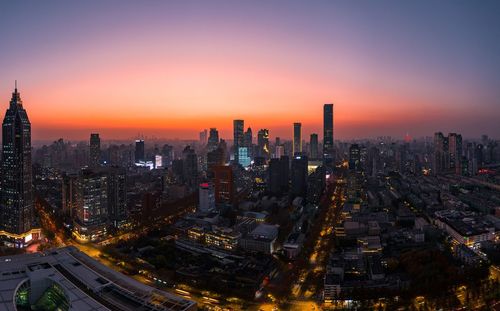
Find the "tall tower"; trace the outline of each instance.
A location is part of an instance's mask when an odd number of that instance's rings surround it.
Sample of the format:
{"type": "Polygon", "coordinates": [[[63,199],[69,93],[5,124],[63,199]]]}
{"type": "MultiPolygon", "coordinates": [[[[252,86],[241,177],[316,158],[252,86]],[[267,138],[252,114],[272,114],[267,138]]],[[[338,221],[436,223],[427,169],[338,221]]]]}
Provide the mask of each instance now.
{"type": "Polygon", "coordinates": [[[314,133],[313,132],[310,136],[310,150],[309,154],[311,159],[318,159],[318,134],[314,133]]]}
{"type": "Polygon", "coordinates": [[[333,104],[325,104],[323,111],[323,119],[324,117],[323,124],[324,131],[323,140],[323,156],[325,165],[331,165],[333,162],[334,154],[333,145],[334,141],[333,122],[333,104]]]}
{"type": "Polygon", "coordinates": [[[238,157],[239,147],[244,147],[244,120],[234,120],[233,122],[234,138],[233,144],[234,150],[234,161],[239,164],[239,155],[238,157]]]}
{"type": "Polygon", "coordinates": [[[293,147],[292,154],[294,155],[298,153],[302,153],[302,146],[301,127],[301,123],[294,123],[293,140],[293,147]]]}
{"type": "Polygon", "coordinates": [[[3,156],[1,182],[0,201],[0,230],[3,230],[10,234],[18,235],[15,240],[23,245],[29,241],[27,240],[33,238],[27,234],[32,230],[33,216],[33,196],[31,154],[31,125],[26,112],[24,108],[16,85],[9,107],[6,112],[3,122],[2,137],[2,152],[3,156]],[[19,235],[24,236],[20,242],[19,235]]]}
{"type": "Polygon", "coordinates": [[[95,133],[91,133],[90,138],[90,148],[89,153],[90,157],[90,167],[94,167],[94,168],[99,166],[101,149],[100,148],[100,139],[99,134],[95,133]]]}

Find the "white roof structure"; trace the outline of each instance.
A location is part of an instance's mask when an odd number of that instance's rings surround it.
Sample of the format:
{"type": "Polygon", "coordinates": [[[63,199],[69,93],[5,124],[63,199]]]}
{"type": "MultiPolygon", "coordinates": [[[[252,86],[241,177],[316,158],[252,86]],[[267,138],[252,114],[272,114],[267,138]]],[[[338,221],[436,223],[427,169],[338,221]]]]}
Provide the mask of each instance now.
{"type": "Polygon", "coordinates": [[[109,268],[71,246],[41,253],[0,257],[0,310],[12,311],[29,309],[33,305],[42,303],[57,304],[61,310],[95,311],[114,310],[126,311],[130,310],[139,311],[189,311],[196,310],[197,306],[195,302],[148,286],[109,268]],[[47,291],[52,291],[50,295],[46,295],[47,291]]]}

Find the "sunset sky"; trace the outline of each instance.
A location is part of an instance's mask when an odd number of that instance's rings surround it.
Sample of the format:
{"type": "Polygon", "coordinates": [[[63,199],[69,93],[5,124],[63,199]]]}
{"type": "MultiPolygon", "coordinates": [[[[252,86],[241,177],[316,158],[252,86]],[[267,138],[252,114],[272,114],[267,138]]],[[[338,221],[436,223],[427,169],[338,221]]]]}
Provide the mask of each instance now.
{"type": "Polygon", "coordinates": [[[261,128],[269,128],[271,136],[291,137],[293,122],[303,122],[303,136],[307,138],[312,131],[322,135],[322,105],[331,102],[335,103],[335,138],[344,139],[390,135],[402,138],[408,131],[412,137],[431,136],[435,130],[460,132],[466,137],[477,137],[484,133],[500,139],[500,1],[184,1],[1,1],[0,6],[0,104],[6,110],[16,79],[32,124],[34,139],[87,139],[91,132],[99,132],[104,139],[133,138],[139,133],[167,138],[195,138],[203,128],[218,127],[223,138],[232,138],[232,119],[241,119],[256,132],[261,128]]]}

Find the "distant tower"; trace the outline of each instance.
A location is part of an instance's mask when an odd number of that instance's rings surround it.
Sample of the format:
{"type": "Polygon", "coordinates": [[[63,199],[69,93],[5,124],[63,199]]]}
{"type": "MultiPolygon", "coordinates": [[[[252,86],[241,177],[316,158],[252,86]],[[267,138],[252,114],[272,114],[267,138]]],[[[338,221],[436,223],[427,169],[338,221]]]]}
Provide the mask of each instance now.
{"type": "Polygon", "coordinates": [[[90,148],[89,152],[90,164],[89,166],[94,168],[99,166],[101,149],[100,148],[100,139],[99,134],[93,132],[90,136],[90,148]]]}
{"type": "Polygon", "coordinates": [[[334,146],[333,117],[333,104],[324,104],[323,115],[324,118],[323,123],[324,134],[323,139],[323,157],[325,165],[330,166],[333,164],[334,156],[334,149],[333,151],[334,146]]]}
{"type": "Polygon", "coordinates": [[[233,130],[234,138],[233,142],[234,154],[234,159],[235,163],[239,163],[238,155],[239,149],[239,147],[243,147],[244,143],[244,120],[234,120],[233,123],[233,130]]]}
{"type": "Polygon", "coordinates": [[[0,201],[0,230],[6,231],[10,238],[15,240],[16,246],[24,246],[32,236],[27,237],[28,233],[32,228],[33,218],[33,207],[32,167],[31,148],[31,125],[26,111],[23,107],[16,83],[16,86],[3,121],[2,138],[2,152],[3,156],[1,182],[0,201]],[[14,233],[15,236],[9,236],[14,233]]]}
{"type": "Polygon", "coordinates": [[[310,136],[310,158],[315,160],[318,159],[318,134],[312,133],[310,136]]]}
{"type": "Polygon", "coordinates": [[[292,154],[294,155],[298,153],[302,153],[302,144],[301,127],[301,123],[294,123],[293,138],[293,147],[292,154]]]}

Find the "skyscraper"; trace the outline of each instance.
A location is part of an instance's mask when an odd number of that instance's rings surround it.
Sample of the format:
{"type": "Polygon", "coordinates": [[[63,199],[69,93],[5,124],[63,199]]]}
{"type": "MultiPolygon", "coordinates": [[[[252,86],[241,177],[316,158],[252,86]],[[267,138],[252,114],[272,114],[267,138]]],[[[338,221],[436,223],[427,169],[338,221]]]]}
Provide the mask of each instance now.
{"type": "Polygon", "coordinates": [[[22,247],[34,237],[31,234],[33,219],[33,196],[31,154],[31,125],[26,112],[24,108],[16,85],[9,107],[6,112],[3,122],[2,139],[2,153],[3,157],[1,181],[0,202],[0,231],[5,231],[7,237],[15,246],[22,247]]]}
{"type": "Polygon", "coordinates": [[[217,129],[215,128],[210,128],[207,147],[208,152],[213,151],[213,150],[217,149],[219,142],[219,134],[217,129]]]}
{"type": "Polygon", "coordinates": [[[352,170],[359,170],[360,168],[360,148],[358,144],[352,144],[349,149],[349,169],[352,170]]]}
{"type": "Polygon", "coordinates": [[[294,123],[293,140],[293,147],[292,154],[294,155],[302,152],[302,144],[301,127],[301,123],[294,123]]]}
{"type": "Polygon", "coordinates": [[[144,140],[136,140],[135,145],[135,163],[144,162],[145,160],[145,149],[144,140]]]}
{"type": "Polygon", "coordinates": [[[269,130],[267,129],[260,129],[258,133],[258,156],[268,159],[270,154],[269,141],[269,130]]]}
{"type": "Polygon", "coordinates": [[[234,161],[239,164],[238,157],[239,147],[243,146],[244,144],[244,120],[234,120],[233,123],[234,138],[233,142],[234,154],[234,161]]]}
{"type": "Polygon", "coordinates": [[[301,155],[295,155],[292,161],[291,176],[291,192],[293,196],[299,196],[304,197],[307,193],[307,188],[308,166],[308,160],[307,156],[301,155]]]}
{"type": "Polygon", "coordinates": [[[449,142],[448,137],[446,137],[440,132],[436,132],[434,136],[434,174],[438,174],[446,172],[449,168],[449,142]]]}
{"type": "Polygon", "coordinates": [[[199,142],[201,146],[202,146],[206,145],[207,141],[207,136],[208,134],[207,129],[205,129],[199,133],[199,142]]]}
{"type": "Polygon", "coordinates": [[[100,138],[98,133],[92,133],[90,136],[90,140],[89,159],[90,161],[89,166],[94,168],[99,166],[101,149],[100,148],[100,138]]]}
{"type": "Polygon", "coordinates": [[[462,165],[462,135],[454,133],[449,133],[448,137],[449,157],[450,167],[449,167],[452,172],[461,175],[462,173],[461,167],[462,165]]]}
{"type": "Polygon", "coordinates": [[[318,159],[318,134],[313,133],[313,134],[310,135],[310,157],[313,159],[318,159]]]}
{"type": "Polygon", "coordinates": [[[330,166],[333,164],[334,156],[333,143],[334,143],[333,120],[333,104],[324,104],[323,115],[324,118],[323,123],[323,128],[324,132],[323,141],[323,157],[325,165],[330,166]]]}

